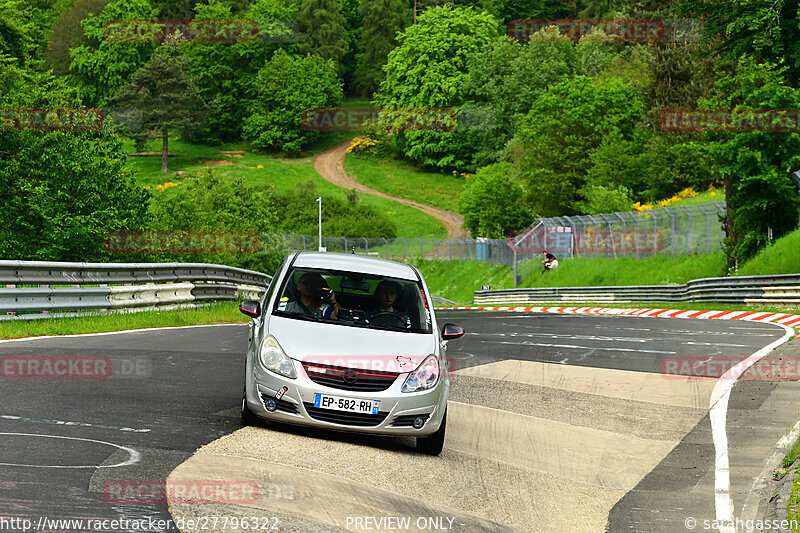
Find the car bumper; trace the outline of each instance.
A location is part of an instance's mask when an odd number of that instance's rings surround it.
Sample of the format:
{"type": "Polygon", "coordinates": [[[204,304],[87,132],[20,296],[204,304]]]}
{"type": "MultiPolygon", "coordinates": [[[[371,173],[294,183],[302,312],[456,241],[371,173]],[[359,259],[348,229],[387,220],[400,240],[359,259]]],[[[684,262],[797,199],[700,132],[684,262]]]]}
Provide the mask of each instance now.
{"type": "Polygon", "coordinates": [[[444,414],[449,387],[449,379],[442,379],[432,390],[414,393],[401,393],[400,389],[407,375],[402,375],[386,390],[378,392],[367,392],[340,390],[315,383],[305,375],[300,375],[295,379],[288,379],[260,368],[256,365],[251,374],[246,389],[247,403],[253,414],[265,419],[328,429],[369,434],[420,437],[432,434],[439,429],[444,414]],[[379,415],[350,414],[339,411],[314,407],[315,393],[361,400],[380,400],[379,415]],[[415,429],[412,425],[414,418],[426,415],[426,421],[420,429],[415,429]],[[288,389],[278,401],[274,397],[284,386],[288,389]],[[269,398],[275,400],[275,410],[266,409],[269,398]]]}

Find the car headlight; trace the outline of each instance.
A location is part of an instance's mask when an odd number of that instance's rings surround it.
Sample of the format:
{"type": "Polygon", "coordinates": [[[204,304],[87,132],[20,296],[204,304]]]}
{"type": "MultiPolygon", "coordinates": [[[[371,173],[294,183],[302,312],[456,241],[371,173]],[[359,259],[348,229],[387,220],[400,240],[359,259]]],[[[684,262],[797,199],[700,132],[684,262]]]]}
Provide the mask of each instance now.
{"type": "Polygon", "coordinates": [[[402,386],[401,391],[405,393],[427,390],[434,387],[439,380],[440,370],[438,359],[433,355],[429,355],[418,368],[409,374],[402,386]]]}
{"type": "Polygon", "coordinates": [[[275,338],[270,335],[263,342],[260,349],[260,361],[264,367],[273,372],[292,379],[296,378],[296,373],[294,365],[292,361],[284,352],[275,338]]]}

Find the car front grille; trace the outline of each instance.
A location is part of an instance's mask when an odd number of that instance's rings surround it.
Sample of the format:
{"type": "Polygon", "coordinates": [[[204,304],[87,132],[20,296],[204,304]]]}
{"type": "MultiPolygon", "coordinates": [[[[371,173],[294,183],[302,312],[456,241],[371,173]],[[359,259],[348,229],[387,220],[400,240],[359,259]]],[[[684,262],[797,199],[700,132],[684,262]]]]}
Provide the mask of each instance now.
{"type": "Polygon", "coordinates": [[[426,422],[430,416],[429,412],[424,414],[404,415],[397,416],[391,424],[394,427],[412,427],[414,420],[418,417],[422,417],[426,422]]]}
{"type": "Polygon", "coordinates": [[[343,425],[362,427],[372,427],[377,426],[383,422],[388,415],[388,412],[380,412],[376,415],[359,413],[355,413],[316,408],[313,403],[304,402],[305,409],[312,418],[320,421],[343,425]]]}
{"type": "Polygon", "coordinates": [[[280,400],[276,399],[272,396],[262,392],[261,396],[264,403],[265,403],[270,399],[276,400],[276,411],[278,411],[290,414],[297,414],[298,412],[296,405],[292,403],[285,400],[280,400]]]}
{"type": "Polygon", "coordinates": [[[400,373],[355,369],[312,363],[303,362],[303,366],[309,378],[315,383],[332,388],[341,390],[371,392],[383,391],[389,388],[399,375],[400,373]]]}

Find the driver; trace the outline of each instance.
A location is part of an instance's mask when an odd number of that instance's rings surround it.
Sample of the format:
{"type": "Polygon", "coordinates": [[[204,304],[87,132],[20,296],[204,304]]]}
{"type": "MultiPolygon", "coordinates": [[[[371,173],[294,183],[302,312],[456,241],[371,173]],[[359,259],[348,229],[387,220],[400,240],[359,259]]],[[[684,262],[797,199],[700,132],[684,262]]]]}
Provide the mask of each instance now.
{"type": "Polygon", "coordinates": [[[336,300],[334,292],[327,287],[327,283],[320,273],[312,272],[307,272],[301,276],[297,286],[297,292],[299,297],[296,300],[289,302],[285,310],[290,313],[312,316],[318,318],[330,318],[336,320],[338,319],[338,312],[340,305],[336,300]],[[320,289],[322,292],[323,296],[318,296],[320,289]]]}
{"type": "Polygon", "coordinates": [[[411,329],[411,320],[404,312],[394,307],[395,302],[400,292],[398,285],[396,283],[386,280],[382,280],[378,285],[375,292],[375,296],[378,305],[377,309],[367,313],[365,318],[367,323],[374,317],[382,313],[388,313],[396,315],[405,325],[406,329],[411,329]]]}

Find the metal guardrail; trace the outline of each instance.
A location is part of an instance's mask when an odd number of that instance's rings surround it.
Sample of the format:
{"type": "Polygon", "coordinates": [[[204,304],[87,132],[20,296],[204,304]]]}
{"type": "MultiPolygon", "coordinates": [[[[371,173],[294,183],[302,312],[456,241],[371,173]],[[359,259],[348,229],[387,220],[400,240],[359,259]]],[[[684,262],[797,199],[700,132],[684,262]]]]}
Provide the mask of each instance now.
{"type": "Polygon", "coordinates": [[[250,298],[267,288],[272,277],[263,273],[222,265],[195,263],[80,263],[25,261],[0,261],[0,313],[10,313],[0,319],[29,318],[48,317],[50,312],[63,312],[71,316],[77,312],[128,309],[147,309],[181,305],[192,305],[196,302],[227,301],[236,300],[241,293],[250,298]]]}
{"type": "Polygon", "coordinates": [[[566,303],[595,302],[710,302],[748,304],[764,304],[787,305],[800,304],[800,274],[786,274],[788,275],[744,276],[696,279],[681,285],[615,286],[581,287],[527,288],[481,291],[474,291],[474,301],[475,305],[512,305],[560,302],[566,303]]]}

